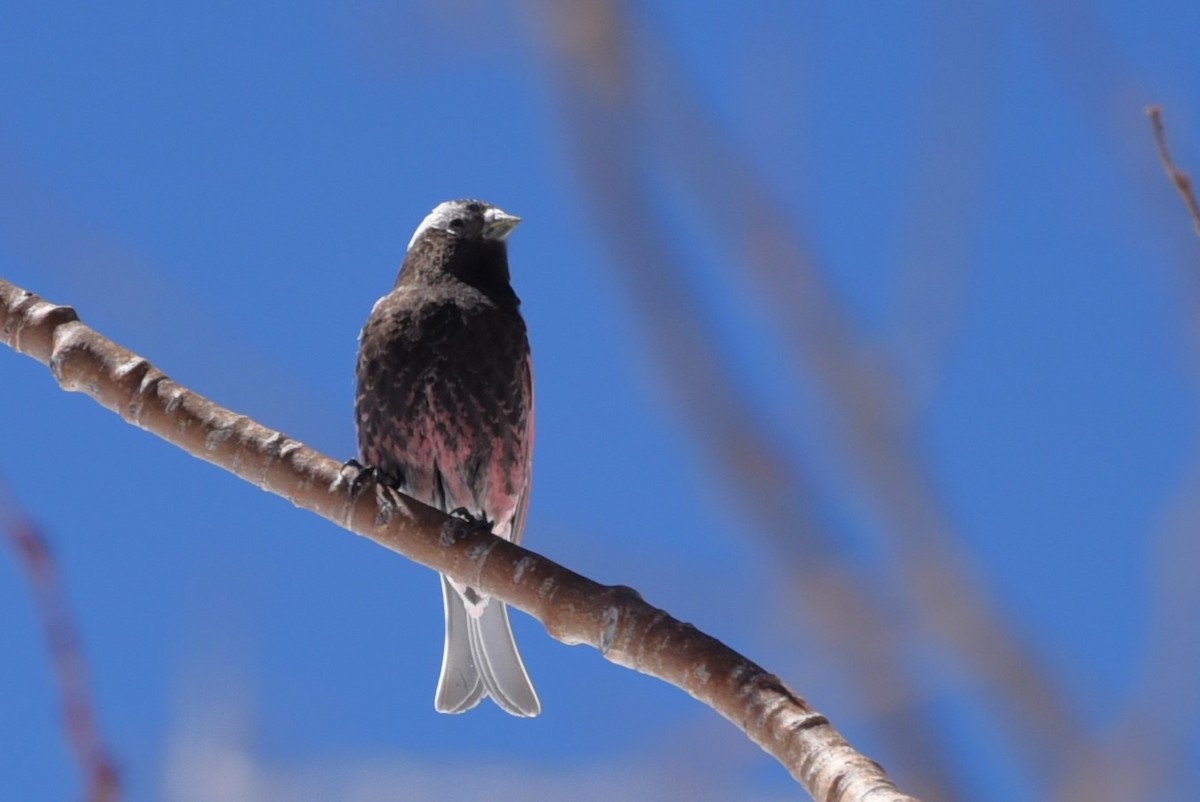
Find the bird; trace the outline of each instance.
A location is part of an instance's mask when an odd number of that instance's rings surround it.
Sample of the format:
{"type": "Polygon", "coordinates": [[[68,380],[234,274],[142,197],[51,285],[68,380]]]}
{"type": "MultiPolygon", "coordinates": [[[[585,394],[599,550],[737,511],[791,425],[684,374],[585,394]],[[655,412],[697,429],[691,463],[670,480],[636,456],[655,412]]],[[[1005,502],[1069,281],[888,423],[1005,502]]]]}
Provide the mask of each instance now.
{"type": "MultiPolygon", "coordinates": [[[[356,366],[355,419],[360,460],[382,482],[437,509],[487,525],[492,533],[515,543],[521,540],[529,503],[534,422],[532,367],[527,331],[510,278],[506,241],[521,219],[489,203],[467,199],[441,202],[422,220],[411,237],[393,287],[375,303],[360,334],[356,366]]],[[[514,641],[505,604],[441,574],[446,631],[440,675],[435,694],[436,711],[459,714],[475,707],[486,696],[513,716],[530,717],[540,714],[540,703],[514,641]]]]}

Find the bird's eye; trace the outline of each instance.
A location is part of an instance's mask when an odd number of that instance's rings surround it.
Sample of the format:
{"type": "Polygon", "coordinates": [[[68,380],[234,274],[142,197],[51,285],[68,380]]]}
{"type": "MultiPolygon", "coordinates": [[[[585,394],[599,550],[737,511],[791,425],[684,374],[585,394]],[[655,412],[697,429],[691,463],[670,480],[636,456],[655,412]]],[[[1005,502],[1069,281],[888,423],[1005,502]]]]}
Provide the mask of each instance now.
{"type": "Polygon", "coordinates": [[[464,221],[460,218],[454,218],[449,222],[448,226],[451,231],[457,232],[461,230],[464,225],[464,221]]]}

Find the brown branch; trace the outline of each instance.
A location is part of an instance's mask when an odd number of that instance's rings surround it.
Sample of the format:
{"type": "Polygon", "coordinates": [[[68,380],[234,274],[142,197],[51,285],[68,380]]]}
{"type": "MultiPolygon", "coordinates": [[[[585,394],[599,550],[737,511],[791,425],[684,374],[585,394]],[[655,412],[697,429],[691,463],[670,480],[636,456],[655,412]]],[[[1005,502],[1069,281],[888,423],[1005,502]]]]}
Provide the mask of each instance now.
{"type": "Polygon", "coordinates": [[[62,708],[64,733],[86,787],[85,798],[90,802],[114,802],[121,797],[116,768],[102,740],[95,720],[83,654],[62,583],[45,538],[35,523],[24,515],[0,480],[0,527],[13,548],[18,561],[28,576],[36,610],[45,638],[62,708]]]}
{"type": "Polygon", "coordinates": [[[724,716],[776,759],[819,801],[910,800],[898,791],[879,766],[855,751],[823,716],[771,674],[713,638],[645,603],[632,588],[600,585],[534,553],[367,480],[357,494],[349,489],[340,464],[295,440],[230,411],[173,382],[143,358],[119,346],[80,323],[74,309],[51,304],[0,279],[0,339],[15,350],[48,365],[63,390],[83,392],[122,418],[199,457],[395,552],[503,600],[543,622],[551,636],[568,644],[591,644],[610,661],[663,680],[683,690],[724,716]]]}
{"type": "Polygon", "coordinates": [[[1145,112],[1151,123],[1159,160],[1170,181],[1174,185],[1190,215],[1195,233],[1200,237],[1200,207],[1195,196],[1192,183],[1188,175],[1176,167],[1167,147],[1161,107],[1156,104],[1146,107],[1145,112]]]}

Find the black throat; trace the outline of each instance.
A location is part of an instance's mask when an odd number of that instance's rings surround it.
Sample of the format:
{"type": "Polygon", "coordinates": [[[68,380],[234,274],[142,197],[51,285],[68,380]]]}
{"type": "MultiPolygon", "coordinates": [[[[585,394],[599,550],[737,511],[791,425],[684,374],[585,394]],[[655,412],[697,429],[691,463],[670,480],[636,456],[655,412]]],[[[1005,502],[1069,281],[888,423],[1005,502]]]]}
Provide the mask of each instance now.
{"type": "Polygon", "coordinates": [[[505,242],[480,238],[466,240],[449,238],[438,232],[429,232],[432,236],[424,236],[410,248],[401,267],[396,284],[439,284],[445,282],[457,282],[478,290],[494,302],[506,306],[516,306],[519,302],[510,284],[510,275],[505,242]]]}

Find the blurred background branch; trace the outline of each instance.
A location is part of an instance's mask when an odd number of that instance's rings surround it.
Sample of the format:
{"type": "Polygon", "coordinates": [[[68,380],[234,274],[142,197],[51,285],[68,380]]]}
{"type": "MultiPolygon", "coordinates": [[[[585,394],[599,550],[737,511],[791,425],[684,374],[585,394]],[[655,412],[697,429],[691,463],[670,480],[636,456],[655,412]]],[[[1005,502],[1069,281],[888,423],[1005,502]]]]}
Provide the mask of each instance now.
{"type": "MultiPolygon", "coordinates": [[[[45,536],[17,504],[4,481],[0,476],[0,528],[12,549],[12,555],[25,573],[46,646],[50,668],[55,680],[61,714],[63,736],[71,751],[84,789],[83,798],[91,802],[115,802],[121,798],[117,770],[100,733],[88,679],[87,665],[73,619],[66,591],[45,536]]],[[[17,688],[9,687],[7,693],[15,693],[17,688]]]]}
{"type": "Polygon", "coordinates": [[[1151,124],[1159,159],[1168,178],[1177,191],[1191,219],[1194,231],[1200,237],[1200,207],[1197,203],[1191,179],[1174,164],[1167,146],[1161,107],[1156,105],[1147,107],[1146,112],[1151,124]]]}
{"type": "MultiPolygon", "coordinates": [[[[987,597],[982,578],[967,558],[915,444],[913,403],[886,351],[868,346],[827,286],[799,225],[707,112],[671,55],[666,39],[621,3],[534,4],[532,16],[561,66],[559,94],[584,186],[589,190],[598,226],[613,251],[612,263],[622,277],[668,386],[700,442],[709,443],[710,464],[785,563],[796,611],[814,624],[837,661],[855,677],[851,684],[908,771],[923,769],[913,784],[926,799],[960,798],[937,768],[946,764],[933,724],[932,689],[921,688],[901,669],[900,649],[932,637],[961,655],[973,674],[1013,702],[1005,708],[1029,765],[1045,777],[1053,768],[1051,744],[1065,745],[1080,735],[1064,697],[987,597]],[[749,279],[765,312],[784,336],[787,351],[822,396],[820,421],[788,421],[809,428],[833,427],[833,437],[888,532],[886,572],[916,614],[896,617],[893,599],[876,591],[865,565],[846,560],[845,538],[818,519],[825,502],[812,493],[814,483],[797,459],[780,451],[778,434],[762,430],[763,414],[739,393],[737,376],[721,366],[721,348],[682,267],[685,257],[662,232],[669,228],[648,193],[663,166],[686,187],[689,207],[703,216],[692,223],[729,262],[735,279],[749,279]]],[[[921,252],[914,286],[944,294],[926,297],[939,311],[918,316],[931,330],[930,351],[944,350],[945,328],[961,305],[966,249],[960,246],[949,255],[921,252]]],[[[970,126],[931,131],[948,142],[917,167],[927,167],[938,200],[969,216],[972,163],[970,126]]],[[[972,55],[986,67],[987,9],[974,7],[962,15],[984,35],[968,38],[972,55]]],[[[963,218],[952,235],[936,238],[945,248],[969,234],[963,218]]],[[[910,318],[909,338],[919,331],[910,318]]],[[[983,98],[975,86],[970,102],[983,98]]]]}

